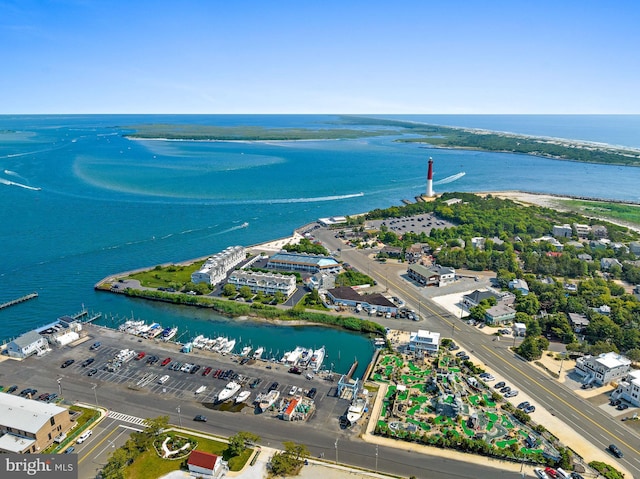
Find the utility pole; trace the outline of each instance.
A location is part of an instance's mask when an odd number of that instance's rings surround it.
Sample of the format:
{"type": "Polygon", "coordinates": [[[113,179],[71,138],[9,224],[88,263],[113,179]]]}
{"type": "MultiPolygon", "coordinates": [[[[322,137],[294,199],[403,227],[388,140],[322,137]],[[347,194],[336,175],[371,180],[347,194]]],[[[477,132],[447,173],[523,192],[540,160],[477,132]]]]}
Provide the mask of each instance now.
{"type": "Polygon", "coordinates": [[[336,458],[335,462],[337,465],[338,461],[338,442],[339,438],[336,438],[335,445],[335,450],[336,458]]]}
{"type": "Polygon", "coordinates": [[[376,443],[375,460],[375,471],[377,474],[378,470],[378,446],[376,443]]]}
{"type": "Polygon", "coordinates": [[[98,406],[97,391],[96,393],[97,384],[93,383],[92,386],[92,390],[93,388],[94,393],[96,408],[100,406],[98,406]]]}
{"type": "Polygon", "coordinates": [[[181,428],[182,428],[181,411],[180,404],[176,409],[178,413],[179,417],[179,423],[181,428]]]}

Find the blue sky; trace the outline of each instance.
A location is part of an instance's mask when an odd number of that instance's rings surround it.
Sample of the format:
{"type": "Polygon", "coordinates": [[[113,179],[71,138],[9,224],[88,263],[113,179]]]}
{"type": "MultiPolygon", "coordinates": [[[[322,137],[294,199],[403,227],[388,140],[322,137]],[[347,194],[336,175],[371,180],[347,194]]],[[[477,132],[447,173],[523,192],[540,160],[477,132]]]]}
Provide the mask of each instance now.
{"type": "Polygon", "coordinates": [[[106,0],[0,1],[0,113],[471,113],[640,113],[640,2],[630,1],[439,1],[332,1],[106,0]]]}

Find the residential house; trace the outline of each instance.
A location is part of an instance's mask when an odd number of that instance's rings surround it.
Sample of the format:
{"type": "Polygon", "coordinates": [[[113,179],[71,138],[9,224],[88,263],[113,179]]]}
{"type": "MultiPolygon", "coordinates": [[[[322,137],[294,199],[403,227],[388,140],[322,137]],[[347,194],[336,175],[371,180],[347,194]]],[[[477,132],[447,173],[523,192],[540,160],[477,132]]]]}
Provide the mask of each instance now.
{"type": "Polygon", "coordinates": [[[572,236],[573,235],[573,231],[570,225],[569,224],[566,224],[562,225],[554,225],[552,231],[552,235],[557,238],[560,237],[568,238],[572,236]]]}
{"type": "Polygon", "coordinates": [[[405,260],[410,263],[420,262],[426,254],[427,256],[431,251],[431,250],[428,244],[420,243],[415,243],[407,248],[405,252],[405,260]]]}
{"type": "Polygon", "coordinates": [[[526,325],[523,323],[515,322],[512,327],[514,336],[519,336],[523,337],[526,336],[526,325]]]}
{"type": "Polygon", "coordinates": [[[608,233],[606,227],[602,225],[592,225],[591,230],[595,238],[598,239],[607,238],[608,233]]]}
{"type": "Polygon", "coordinates": [[[578,237],[581,238],[587,238],[591,232],[591,228],[589,225],[583,224],[574,223],[573,226],[575,229],[578,237]]]}
{"type": "Polygon", "coordinates": [[[483,237],[473,237],[471,240],[472,248],[480,250],[484,250],[485,248],[486,239],[483,237]]]}
{"type": "Polygon", "coordinates": [[[585,329],[589,325],[590,321],[584,314],[578,313],[568,313],[569,321],[574,332],[580,334],[584,333],[585,329]]]}
{"type": "Polygon", "coordinates": [[[428,267],[418,264],[409,265],[407,272],[410,278],[420,284],[427,286],[436,285],[440,287],[455,281],[455,269],[448,267],[443,267],[439,265],[433,265],[428,267]]]}
{"type": "Polygon", "coordinates": [[[590,355],[579,358],[576,361],[575,371],[585,378],[583,382],[587,384],[593,382],[599,385],[603,385],[621,378],[627,375],[630,370],[631,361],[627,358],[615,352],[603,353],[595,357],[590,355]]]}
{"type": "Polygon", "coordinates": [[[510,289],[518,291],[520,291],[522,295],[526,295],[525,296],[529,294],[529,287],[526,281],[522,279],[515,279],[510,281],[508,285],[510,289]]]}
{"type": "Polygon", "coordinates": [[[577,255],[577,258],[583,261],[591,262],[593,259],[591,255],[584,253],[582,253],[577,255]]]}
{"type": "Polygon", "coordinates": [[[495,292],[486,290],[484,291],[476,290],[471,293],[467,294],[463,296],[463,303],[469,308],[474,307],[479,305],[482,300],[492,298],[499,300],[501,296],[495,292]]]}
{"type": "Polygon", "coordinates": [[[600,261],[600,265],[602,270],[605,271],[609,271],[613,266],[617,266],[621,268],[622,268],[622,265],[620,261],[615,258],[602,258],[600,261]]]}
{"type": "Polygon", "coordinates": [[[629,248],[630,252],[636,256],[640,256],[640,241],[633,241],[629,243],[629,248]]]}
{"type": "Polygon", "coordinates": [[[497,305],[487,309],[485,313],[485,323],[493,325],[499,325],[507,323],[515,319],[516,310],[507,305],[499,303],[497,305]]]}
{"type": "Polygon", "coordinates": [[[623,399],[634,405],[632,406],[640,407],[640,370],[631,370],[624,379],[618,382],[618,387],[611,395],[611,399],[623,399]]]}

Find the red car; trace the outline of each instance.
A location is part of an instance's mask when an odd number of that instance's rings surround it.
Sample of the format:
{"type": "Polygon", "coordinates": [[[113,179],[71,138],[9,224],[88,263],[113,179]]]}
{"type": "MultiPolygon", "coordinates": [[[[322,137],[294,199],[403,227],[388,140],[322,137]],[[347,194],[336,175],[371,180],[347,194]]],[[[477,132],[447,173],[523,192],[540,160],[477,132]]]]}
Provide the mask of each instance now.
{"type": "Polygon", "coordinates": [[[551,478],[555,479],[559,476],[557,471],[554,469],[550,467],[546,467],[545,470],[546,474],[551,478]]]}
{"type": "Polygon", "coordinates": [[[212,369],[211,367],[206,367],[202,373],[202,376],[206,376],[211,373],[212,369]]]}
{"type": "Polygon", "coordinates": [[[166,358],[161,362],[161,366],[165,366],[171,362],[171,359],[172,358],[168,357],[166,358]]]}
{"type": "Polygon", "coordinates": [[[140,360],[145,357],[146,353],[141,351],[141,353],[140,351],[136,357],[136,360],[140,360]]]}

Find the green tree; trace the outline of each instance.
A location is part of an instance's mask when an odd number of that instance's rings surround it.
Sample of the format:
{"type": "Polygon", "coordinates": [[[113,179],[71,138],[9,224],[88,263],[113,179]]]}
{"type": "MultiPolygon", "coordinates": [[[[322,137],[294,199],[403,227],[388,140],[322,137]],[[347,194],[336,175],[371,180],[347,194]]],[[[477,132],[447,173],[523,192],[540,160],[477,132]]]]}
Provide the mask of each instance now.
{"type": "Polygon", "coordinates": [[[239,291],[239,293],[244,299],[248,299],[252,297],[253,296],[253,292],[252,292],[250,287],[248,286],[242,286],[239,291]]]}
{"type": "Polygon", "coordinates": [[[223,295],[227,297],[236,296],[237,292],[235,285],[228,283],[226,284],[225,284],[222,291],[223,291],[223,295]]]}
{"type": "Polygon", "coordinates": [[[298,474],[306,458],[309,457],[309,452],[306,446],[287,441],[282,444],[285,446],[285,451],[279,453],[275,453],[272,457],[270,465],[271,471],[274,475],[279,475],[286,476],[298,474]]]}
{"type": "Polygon", "coordinates": [[[168,427],[169,423],[169,416],[160,416],[156,418],[148,418],[144,420],[145,430],[144,428],[144,433],[152,437],[158,436],[162,432],[168,427]]]}
{"type": "Polygon", "coordinates": [[[255,443],[260,440],[260,436],[251,432],[244,431],[240,431],[229,438],[228,446],[228,450],[231,456],[237,456],[241,454],[247,447],[248,443],[255,443]]]}

